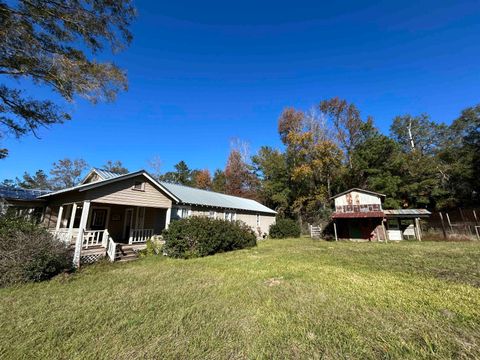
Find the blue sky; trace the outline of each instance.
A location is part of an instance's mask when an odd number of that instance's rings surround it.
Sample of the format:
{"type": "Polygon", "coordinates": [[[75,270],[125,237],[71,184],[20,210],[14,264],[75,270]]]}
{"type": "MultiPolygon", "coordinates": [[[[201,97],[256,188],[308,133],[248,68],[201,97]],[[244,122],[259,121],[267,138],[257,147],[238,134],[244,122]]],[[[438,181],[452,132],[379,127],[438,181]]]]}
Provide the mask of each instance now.
{"type": "MultiPolygon", "coordinates": [[[[80,100],[68,106],[73,113],[73,120],[40,133],[41,139],[30,136],[20,139],[6,139],[3,144],[10,149],[10,157],[0,162],[0,179],[20,176],[24,170],[49,169],[53,161],[66,157],[84,157],[92,166],[100,166],[107,160],[121,160],[132,170],[147,168],[149,159],[155,156],[161,157],[163,171],[169,171],[177,161],[184,160],[193,168],[223,169],[232,137],[250,141],[252,153],[263,145],[280,146],[277,131],[277,119],[283,108],[289,106],[308,109],[323,99],[339,96],[355,103],[365,116],[372,115],[381,131],[387,132],[394,115],[428,113],[437,122],[451,122],[463,108],[480,103],[480,1],[344,1],[340,3],[313,1],[184,1],[172,1],[137,1],[139,15],[133,27],[134,39],[132,45],[113,59],[128,72],[129,91],[119,95],[116,102],[96,105],[80,100]]],[[[48,91],[34,89],[31,95],[50,96],[48,91]]]]}

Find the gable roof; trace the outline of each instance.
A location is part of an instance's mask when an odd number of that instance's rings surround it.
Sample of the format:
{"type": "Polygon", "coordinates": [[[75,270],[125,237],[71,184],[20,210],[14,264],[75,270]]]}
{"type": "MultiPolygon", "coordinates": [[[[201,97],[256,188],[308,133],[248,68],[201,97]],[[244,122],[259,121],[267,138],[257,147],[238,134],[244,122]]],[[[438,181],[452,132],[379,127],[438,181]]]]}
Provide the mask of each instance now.
{"type": "Polygon", "coordinates": [[[91,183],[81,184],[73,187],[60,190],[46,194],[39,197],[48,197],[72,191],[77,191],[81,192],[89,190],[95,188],[103,186],[119,181],[142,175],[145,177],[161,190],[174,200],[178,202],[180,200],[161,184],[157,181],[149,174],[143,170],[138,171],[130,173],[113,177],[102,180],[96,181],[91,183]]]}
{"type": "Polygon", "coordinates": [[[160,182],[156,180],[147,172],[143,170],[122,175],[106,171],[104,172],[99,169],[94,168],[87,176],[84,180],[94,172],[102,179],[91,183],[82,183],[74,187],[64,189],[40,196],[42,198],[72,191],[84,191],[140,175],[144,176],[178,203],[182,204],[191,205],[208,206],[216,208],[220,208],[240,210],[244,210],[261,213],[276,214],[276,212],[254,200],[219,193],[166,182],[160,182]]]}
{"type": "Polygon", "coordinates": [[[240,210],[244,210],[263,213],[275,214],[277,212],[265,206],[254,200],[224,194],[206,190],[199,189],[182,185],[165,182],[161,182],[161,184],[178,197],[181,203],[191,205],[209,206],[216,208],[222,208],[240,210]]]}
{"type": "Polygon", "coordinates": [[[38,197],[47,194],[51,192],[50,190],[30,189],[25,189],[21,188],[4,186],[0,186],[0,199],[12,200],[33,201],[38,200],[38,197]]]}
{"type": "Polygon", "coordinates": [[[111,179],[123,175],[108,170],[97,168],[92,168],[90,172],[86,175],[80,183],[80,185],[85,183],[92,175],[93,174],[97,174],[100,179],[103,180],[111,179]]]}
{"type": "Polygon", "coordinates": [[[348,190],[331,197],[330,200],[332,200],[339,197],[351,192],[355,191],[363,193],[380,197],[386,197],[386,195],[379,193],[371,191],[358,188],[352,188],[348,190]]]}

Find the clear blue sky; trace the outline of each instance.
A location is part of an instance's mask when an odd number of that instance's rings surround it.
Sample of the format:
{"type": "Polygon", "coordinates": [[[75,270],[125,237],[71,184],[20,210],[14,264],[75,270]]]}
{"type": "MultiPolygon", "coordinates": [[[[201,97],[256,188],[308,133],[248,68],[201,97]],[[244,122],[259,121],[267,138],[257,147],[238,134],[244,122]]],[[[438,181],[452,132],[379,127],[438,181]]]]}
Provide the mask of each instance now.
{"type": "MultiPolygon", "coordinates": [[[[436,122],[451,122],[463,108],[480,102],[480,1],[344,1],[340,3],[298,0],[294,1],[176,1],[138,1],[138,18],[133,28],[134,38],[132,45],[114,60],[128,72],[130,91],[120,94],[116,103],[93,105],[81,100],[71,106],[74,120],[41,132],[41,141],[29,135],[21,140],[7,139],[6,144],[12,154],[0,163],[0,179],[20,176],[24,170],[49,169],[52,162],[63,157],[82,157],[96,167],[110,159],[120,159],[132,170],[146,168],[148,160],[156,155],[162,159],[164,172],[170,170],[177,161],[185,160],[190,167],[215,169],[224,166],[231,138],[236,137],[249,141],[253,152],[262,145],[280,146],[277,133],[277,119],[283,108],[289,106],[307,109],[324,99],[339,96],[355,103],[365,115],[373,115],[380,130],[387,132],[393,116],[407,113],[429,113],[436,122]]],[[[49,95],[41,90],[36,94],[49,95]]]]}

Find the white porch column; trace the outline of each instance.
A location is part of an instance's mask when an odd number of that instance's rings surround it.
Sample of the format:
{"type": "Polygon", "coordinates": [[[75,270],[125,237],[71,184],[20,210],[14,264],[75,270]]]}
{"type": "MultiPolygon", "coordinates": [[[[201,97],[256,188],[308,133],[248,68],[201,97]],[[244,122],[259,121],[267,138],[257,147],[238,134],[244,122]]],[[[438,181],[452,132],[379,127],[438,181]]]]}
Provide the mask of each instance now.
{"type": "Polygon", "coordinates": [[[72,208],[70,219],[68,235],[68,240],[70,244],[71,241],[73,232],[73,228],[76,212],[77,208],[77,204],[75,203],[73,203],[72,208]]]}
{"type": "Polygon", "coordinates": [[[84,201],[82,211],[79,229],[75,245],[75,250],[73,262],[75,267],[79,267],[80,265],[80,260],[81,250],[83,243],[83,237],[86,226],[89,213],[90,205],[90,201],[84,201]]]}
{"type": "Polygon", "coordinates": [[[334,227],[335,241],[338,241],[337,230],[336,222],[334,220],[333,225],[334,227]]]}
{"type": "Polygon", "coordinates": [[[171,208],[172,207],[168,208],[166,212],[165,229],[168,229],[169,227],[170,222],[171,218],[171,208]]]}
{"type": "Polygon", "coordinates": [[[62,222],[63,210],[63,206],[62,204],[59,208],[59,211],[57,217],[56,227],[56,231],[57,233],[60,228],[61,222],[62,222]]]}

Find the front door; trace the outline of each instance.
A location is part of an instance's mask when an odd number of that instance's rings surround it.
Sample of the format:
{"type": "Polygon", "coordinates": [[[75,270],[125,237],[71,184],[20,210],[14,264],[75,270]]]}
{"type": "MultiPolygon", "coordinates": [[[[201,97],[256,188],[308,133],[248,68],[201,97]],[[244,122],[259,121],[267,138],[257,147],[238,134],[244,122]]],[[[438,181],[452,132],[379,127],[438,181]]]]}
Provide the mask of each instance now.
{"type": "Polygon", "coordinates": [[[107,214],[107,209],[92,209],[92,217],[90,227],[91,230],[103,230],[106,228],[107,214]]]}
{"type": "Polygon", "coordinates": [[[130,235],[130,230],[132,229],[133,219],[133,209],[131,208],[129,208],[125,210],[125,215],[124,226],[123,239],[127,241],[130,235]]]}

